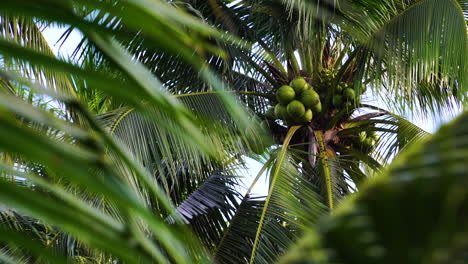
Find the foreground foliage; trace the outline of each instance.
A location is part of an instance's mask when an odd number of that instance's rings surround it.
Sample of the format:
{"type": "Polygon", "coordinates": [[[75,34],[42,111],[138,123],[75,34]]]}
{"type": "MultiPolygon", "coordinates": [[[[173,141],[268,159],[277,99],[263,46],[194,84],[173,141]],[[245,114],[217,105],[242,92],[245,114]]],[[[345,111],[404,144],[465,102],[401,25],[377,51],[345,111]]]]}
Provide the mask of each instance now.
{"type": "Polygon", "coordinates": [[[466,263],[468,259],[467,251],[468,247],[468,215],[465,210],[468,203],[466,188],[462,187],[467,183],[466,169],[463,163],[467,158],[467,145],[457,139],[467,136],[468,130],[467,124],[468,115],[465,113],[449,125],[445,126],[428,140],[410,148],[396,160],[386,172],[370,182],[359,194],[337,210],[333,216],[324,218],[282,259],[281,263],[466,263]]]}
{"type": "Polygon", "coordinates": [[[466,260],[464,200],[463,183],[465,116],[432,136],[396,113],[408,113],[428,117],[465,105],[468,48],[466,18],[468,5],[465,1],[445,0],[399,1],[261,1],[152,1],[22,0],[0,4],[0,51],[2,62],[0,73],[0,149],[1,158],[0,203],[0,261],[8,263],[63,263],[69,261],[84,263],[130,262],[147,263],[270,263],[278,261],[304,263],[365,262],[440,263],[466,260]],[[49,23],[67,28],[64,38],[74,29],[84,37],[71,58],[56,58],[40,32],[49,23]],[[246,194],[239,190],[240,177],[246,167],[245,157],[255,158],[263,166],[246,194]],[[264,173],[268,180],[268,193],[260,198],[251,193],[255,184],[264,173]],[[375,103],[378,97],[386,98],[384,107],[375,103]]]}

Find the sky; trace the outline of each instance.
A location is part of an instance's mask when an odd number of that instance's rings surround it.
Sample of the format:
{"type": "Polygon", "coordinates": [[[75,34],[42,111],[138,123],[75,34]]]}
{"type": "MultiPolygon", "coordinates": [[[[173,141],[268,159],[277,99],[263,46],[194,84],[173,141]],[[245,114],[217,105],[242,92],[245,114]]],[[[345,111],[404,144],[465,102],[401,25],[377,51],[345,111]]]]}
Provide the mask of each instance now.
{"type": "Polygon", "coordinates": [[[46,39],[56,55],[60,55],[66,57],[71,56],[74,50],[80,41],[81,39],[81,35],[78,31],[73,31],[67,39],[65,43],[57,43],[60,39],[65,29],[52,26],[53,27],[48,27],[43,30],[43,34],[46,39]]]}
{"type": "MultiPolygon", "coordinates": [[[[74,50],[81,39],[81,34],[75,31],[73,31],[64,44],[63,42],[57,43],[65,30],[57,27],[48,27],[43,32],[44,36],[53,50],[55,54],[65,57],[70,57],[74,50]]],[[[406,116],[406,118],[425,130],[431,133],[433,133],[439,128],[441,124],[445,123],[453,119],[452,115],[447,114],[442,116],[439,118],[425,120],[420,118],[406,116]]],[[[248,188],[253,180],[257,175],[261,168],[261,164],[253,159],[246,158],[246,162],[248,168],[250,169],[240,172],[246,176],[244,183],[244,188],[248,188]]],[[[266,177],[263,176],[256,185],[252,191],[252,195],[267,195],[268,189],[266,182],[266,177]]],[[[380,107],[385,104],[382,102],[375,103],[380,107]]],[[[459,113],[462,110],[458,110],[459,113]]]]}

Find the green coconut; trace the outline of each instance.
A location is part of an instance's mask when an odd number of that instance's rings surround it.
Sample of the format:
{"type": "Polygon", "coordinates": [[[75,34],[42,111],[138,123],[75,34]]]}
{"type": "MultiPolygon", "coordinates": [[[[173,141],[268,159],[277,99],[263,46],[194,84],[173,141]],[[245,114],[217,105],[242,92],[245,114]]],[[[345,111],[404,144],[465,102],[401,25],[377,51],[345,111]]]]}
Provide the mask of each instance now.
{"type": "Polygon", "coordinates": [[[296,100],[292,100],[287,106],[287,113],[290,117],[294,118],[303,116],[305,113],[305,108],[303,104],[300,101],[296,100]]]}
{"type": "Polygon", "coordinates": [[[342,101],[342,96],[340,95],[334,95],[332,99],[332,104],[337,107],[341,105],[343,100],[342,101]]]}
{"type": "Polygon", "coordinates": [[[295,90],[296,94],[300,94],[306,87],[307,83],[304,78],[300,77],[297,78],[295,78],[292,82],[291,80],[290,86],[295,90]]]}
{"type": "Polygon", "coordinates": [[[343,96],[348,99],[354,100],[356,96],[354,90],[350,88],[347,88],[343,90],[343,96]]]}
{"type": "Polygon", "coordinates": [[[285,105],[277,104],[275,107],[274,112],[277,118],[282,119],[284,120],[287,116],[287,107],[285,105]]]}
{"type": "Polygon", "coordinates": [[[315,113],[321,113],[322,111],[322,105],[320,101],[316,104],[312,105],[311,110],[315,113]]]}
{"type": "Polygon", "coordinates": [[[319,94],[312,89],[308,89],[303,91],[301,97],[300,96],[300,101],[303,103],[306,108],[310,108],[314,105],[319,103],[320,101],[320,99],[319,94]]]}
{"type": "Polygon", "coordinates": [[[369,137],[367,138],[362,142],[364,147],[367,148],[372,148],[374,146],[375,142],[372,138],[369,137]]]}
{"type": "Polygon", "coordinates": [[[295,97],[295,92],[293,88],[289,86],[285,85],[279,88],[276,95],[277,99],[280,103],[285,105],[292,101],[295,97]]]}
{"type": "Polygon", "coordinates": [[[310,109],[306,110],[306,111],[302,117],[301,115],[300,122],[304,123],[309,122],[311,121],[313,117],[313,113],[311,109],[310,109]]]}

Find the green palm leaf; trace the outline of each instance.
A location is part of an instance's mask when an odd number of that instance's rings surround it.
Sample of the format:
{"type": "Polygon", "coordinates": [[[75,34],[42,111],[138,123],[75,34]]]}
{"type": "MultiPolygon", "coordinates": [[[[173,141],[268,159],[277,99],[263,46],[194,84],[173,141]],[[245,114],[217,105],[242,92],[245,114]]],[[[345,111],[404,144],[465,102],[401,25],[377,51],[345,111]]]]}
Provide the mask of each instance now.
{"type": "Polygon", "coordinates": [[[213,250],[219,242],[234,214],[238,206],[238,199],[240,199],[240,194],[235,190],[233,185],[236,181],[232,176],[218,175],[213,175],[201,185],[177,207],[177,211],[181,216],[185,222],[189,224],[194,232],[200,239],[207,248],[213,250]]]}
{"type": "MultiPolygon", "coordinates": [[[[25,110],[20,106],[9,104],[2,117],[1,123],[3,136],[15,134],[10,143],[5,139],[0,145],[3,151],[12,152],[45,166],[48,170],[67,174],[66,178],[79,192],[101,195],[114,209],[119,217],[111,221],[99,221],[101,225],[92,227],[83,223],[95,222],[98,218],[89,213],[95,211],[85,206],[88,202],[74,203],[74,207],[81,205],[80,213],[73,223],[70,210],[50,198],[46,199],[33,190],[24,189],[2,181],[2,187],[9,188],[9,192],[2,192],[2,197],[9,200],[8,205],[20,208],[32,216],[48,220],[57,212],[60,220],[49,221],[75,237],[88,246],[93,246],[124,260],[139,259],[144,262],[154,259],[160,262],[166,262],[169,258],[178,262],[189,262],[196,259],[203,261],[203,253],[197,253],[180,244],[175,236],[186,236],[188,232],[172,232],[178,229],[177,224],[170,227],[145,207],[139,195],[124,179],[138,179],[162,208],[170,213],[173,209],[163,193],[153,183],[150,176],[140,165],[131,160],[131,156],[100,128],[86,110],[75,100],[48,91],[47,94],[72,106],[84,116],[90,127],[82,130],[70,128],[63,122],[34,109],[25,110]],[[68,135],[75,139],[60,146],[54,138],[42,133],[37,134],[15,122],[11,111],[59,130],[65,128],[62,133],[74,132],[68,135]],[[157,244],[146,233],[158,231],[157,244]],[[26,207],[20,205],[25,198],[32,203],[26,207]],[[35,206],[34,201],[46,201],[42,207],[35,206]],[[18,196],[13,199],[8,198],[14,193],[22,194],[23,200],[18,196]],[[52,162],[53,157],[59,157],[66,162],[52,162]],[[26,147],[38,150],[26,154],[26,147]],[[97,179],[101,184],[91,183],[91,179],[97,179]],[[103,235],[93,239],[91,233],[103,235]],[[119,243],[122,247],[113,247],[112,243],[119,243]],[[22,145],[17,145],[12,142],[22,141],[22,145]],[[88,232],[81,232],[81,228],[87,228],[88,232]],[[124,220],[125,226],[119,221],[124,220]]],[[[47,19],[65,20],[84,31],[124,74],[118,78],[89,68],[84,70],[70,63],[55,59],[41,53],[8,41],[2,41],[3,51],[14,57],[24,59],[33,65],[39,65],[53,71],[67,71],[114,96],[135,106],[143,106],[143,98],[164,113],[171,123],[164,128],[166,134],[172,125],[174,135],[180,135],[177,139],[193,145],[197,138],[196,133],[205,138],[197,126],[193,126],[195,118],[183,105],[161,89],[160,83],[139,64],[135,64],[127,53],[114,41],[109,39],[106,34],[97,35],[94,31],[107,32],[102,26],[84,23],[79,17],[70,13],[69,6],[58,3],[49,7],[47,19]],[[117,89],[116,83],[121,87],[133,87],[132,91],[125,89],[117,89]]],[[[67,191],[39,181],[41,187],[49,191],[56,190],[53,197],[62,202],[66,196],[68,204],[75,199],[66,195],[67,191]]],[[[14,6],[5,3],[1,7],[20,12],[31,12],[34,5],[33,1],[23,1],[14,6]]],[[[171,17],[183,24],[189,24],[205,33],[214,32],[210,27],[204,32],[202,25],[191,18],[171,17]]],[[[209,140],[198,141],[198,146],[206,146],[201,155],[213,155],[216,147],[210,146],[209,140]]],[[[33,87],[35,86],[8,73],[6,77],[33,87]]],[[[238,114],[242,112],[231,102],[229,112],[238,114]]],[[[204,75],[211,80],[217,81],[206,70],[204,75]]],[[[158,14],[153,13],[153,19],[161,19],[158,14]]],[[[129,8],[138,7],[138,3],[133,3],[129,8]]],[[[197,60],[190,54],[190,62],[197,60]]],[[[197,249],[197,243],[192,243],[193,248],[197,249]]],[[[165,22],[171,30],[176,29],[165,22]]],[[[155,117],[149,116],[149,120],[155,120],[155,117]]],[[[107,215],[112,219],[116,216],[107,215]]]]}
{"type": "MultiPolygon", "coordinates": [[[[3,39],[20,44],[31,49],[53,57],[55,56],[52,50],[44,37],[38,25],[30,18],[11,15],[7,13],[1,16],[0,30],[2,33],[3,39]]],[[[75,91],[69,76],[65,74],[47,70],[39,65],[32,65],[27,62],[17,57],[11,57],[7,56],[3,58],[3,68],[19,72],[30,78],[33,78],[48,88],[54,89],[65,94],[75,95],[75,91]]]]}
{"type": "MultiPolygon", "coordinates": [[[[270,180],[269,191],[259,215],[258,225],[256,230],[250,257],[249,258],[249,263],[267,263],[275,260],[294,240],[295,236],[301,232],[302,228],[315,220],[317,216],[323,212],[321,201],[316,195],[314,187],[302,178],[293,162],[288,158],[287,151],[291,139],[294,134],[300,127],[296,126],[290,130],[282,147],[278,152],[270,172],[270,180]]],[[[235,230],[234,227],[231,232],[235,230]]]]}
{"type": "Polygon", "coordinates": [[[433,263],[458,262],[463,263],[466,259],[467,242],[466,237],[467,225],[467,217],[462,208],[467,206],[466,191],[462,184],[466,181],[464,166],[467,147],[463,140],[467,131],[466,123],[468,116],[466,113],[449,125],[443,127],[433,136],[414,144],[401,154],[386,172],[370,183],[356,196],[338,209],[333,216],[324,219],[283,259],[281,263],[330,263],[346,261],[348,263],[394,263],[398,262],[413,263],[433,263]],[[358,238],[353,240],[346,239],[350,237],[358,238]]]}
{"type": "Polygon", "coordinates": [[[466,31],[466,25],[462,10],[458,2],[453,0],[439,1],[430,0],[414,1],[394,1],[390,0],[381,2],[353,1],[341,1],[340,6],[344,19],[343,28],[363,43],[366,49],[360,56],[359,60],[363,62],[358,71],[365,78],[369,77],[376,80],[375,85],[385,84],[389,95],[395,96],[406,104],[410,104],[411,110],[417,110],[412,104],[417,101],[421,102],[418,106],[422,113],[427,110],[434,111],[451,104],[447,97],[453,95],[455,101],[465,101],[463,90],[465,86],[468,41],[466,31]],[[420,84],[424,85],[429,84],[431,89],[416,89],[420,84]],[[430,100],[429,104],[423,102],[430,100]]]}
{"type": "Polygon", "coordinates": [[[252,249],[253,242],[255,238],[254,236],[260,217],[260,213],[264,204],[264,197],[251,197],[249,196],[244,198],[237,210],[236,213],[230,222],[230,225],[226,231],[216,250],[214,257],[214,261],[217,263],[244,263],[248,262],[252,249]]]}

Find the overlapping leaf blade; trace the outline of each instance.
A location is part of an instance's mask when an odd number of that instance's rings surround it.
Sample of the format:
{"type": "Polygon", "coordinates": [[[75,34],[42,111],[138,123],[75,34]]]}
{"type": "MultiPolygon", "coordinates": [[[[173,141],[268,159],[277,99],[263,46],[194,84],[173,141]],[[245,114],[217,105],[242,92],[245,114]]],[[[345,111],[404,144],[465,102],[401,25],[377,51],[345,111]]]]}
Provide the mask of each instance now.
{"type": "Polygon", "coordinates": [[[413,145],[399,156],[387,171],[371,182],[357,195],[336,211],[335,215],[325,218],[308,233],[294,249],[283,258],[282,263],[330,263],[346,261],[348,263],[393,263],[397,262],[416,263],[431,263],[458,262],[463,263],[466,259],[467,242],[466,238],[467,226],[467,215],[464,210],[467,204],[465,184],[467,180],[466,175],[467,144],[466,137],[468,130],[466,123],[468,115],[465,113],[455,121],[439,130],[435,135],[413,145]],[[349,237],[357,238],[350,241],[349,237]]]}

